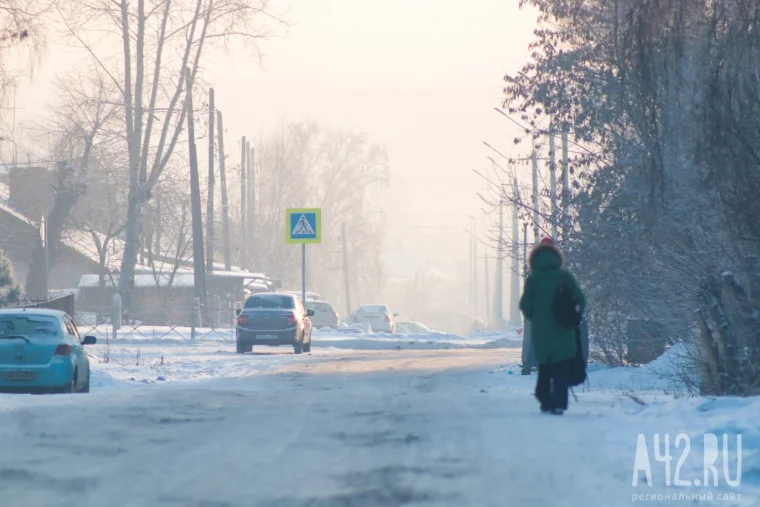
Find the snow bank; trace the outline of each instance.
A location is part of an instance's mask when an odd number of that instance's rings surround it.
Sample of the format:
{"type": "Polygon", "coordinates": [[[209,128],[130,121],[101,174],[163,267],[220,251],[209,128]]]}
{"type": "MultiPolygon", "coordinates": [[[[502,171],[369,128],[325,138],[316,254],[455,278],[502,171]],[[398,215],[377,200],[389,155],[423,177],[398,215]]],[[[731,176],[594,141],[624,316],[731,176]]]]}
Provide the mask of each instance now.
{"type": "Polygon", "coordinates": [[[393,334],[387,333],[367,333],[357,330],[344,329],[338,332],[330,330],[321,330],[313,334],[312,338],[314,347],[363,350],[419,350],[465,348],[478,348],[486,344],[485,340],[467,338],[452,334],[432,332],[428,333],[393,334]]]}
{"type": "MultiPolygon", "coordinates": [[[[500,332],[476,333],[468,337],[439,332],[409,333],[410,334],[372,332],[366,333],[360,329],[352,328],[343,328],[336,330],[328,328],[313,331],[313,342],[316,347],[330,347],[347,349],[370,350],[417,348],[427,349],[432,348],[518,348],[522,346],[522,337],[513,332],[500,332]]],[[[127,344],[136,345],[148,342],[180,343],[184,342],[193,343],[190,327],[150,326],[125,326],[117,332],[116,340],[112,339],[112,330],[110,326],[105,325],[79,329],[82,334],[95,336],[101,344],[109,341],[114,344],[127,344]]],[[[235,331],[231,328],[206,329],[197,328],[195,338],[195,342],[235,343],[235,331]]]]}
{"type": "Polygon", "coordinates": [[[523,336],[517,330],[507,330],[503,331],[479,331],[471,334],[469,339],[481,341],[481,345],[477,348],[495,349],[504,348],[514,349],[515,348],[522,348],[523,336]]]}
{"type": "Polygon", "coordinates": [[[655,391],[673,393],[682,393],[686,391],[686,387],[681,376],[688,368],[688,350],[684,344],[678,344],[669,349],[661,356],[651,363],[637,367],[624,367],[608,368],[603,365],[589,364],[589,382],[592,388],[597,388],[627,391],[633,390],[640,391],[655,391]]]}

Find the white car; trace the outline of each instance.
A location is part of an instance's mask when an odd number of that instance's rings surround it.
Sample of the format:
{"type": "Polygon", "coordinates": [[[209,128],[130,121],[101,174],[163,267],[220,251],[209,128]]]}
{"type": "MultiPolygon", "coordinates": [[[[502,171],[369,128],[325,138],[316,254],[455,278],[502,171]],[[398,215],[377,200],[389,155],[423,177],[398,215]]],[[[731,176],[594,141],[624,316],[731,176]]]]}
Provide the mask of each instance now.
{"type": "Polygon", "coordinates": [[[314,316],[309,317],[315,329],[319,329],[327,327],[333,329],[337,329],[339,320],[337,312],[329,302],[323,301],[312,301],[310,300],[305,303],[306,310],[314,310],[314,316]]]}
{"type": "Polygon", "coordinates": [[[399,317],[399,313],[393,313],[387,305],[375,304],[363,305],[353,312],[351,320],[351,324],[362,326],[369,324],[372,330],[382,332],[395,333],[397,327],[395,317],[399,317]]]}

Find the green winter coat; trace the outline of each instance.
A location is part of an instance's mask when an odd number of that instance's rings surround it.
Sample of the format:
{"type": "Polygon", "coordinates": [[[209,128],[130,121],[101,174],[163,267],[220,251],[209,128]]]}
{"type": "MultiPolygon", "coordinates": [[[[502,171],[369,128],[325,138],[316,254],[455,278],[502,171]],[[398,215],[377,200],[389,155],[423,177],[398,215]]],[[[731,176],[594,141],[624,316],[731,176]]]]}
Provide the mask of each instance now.
{"type": "Polygon", "coordinates": [[[555,363],[567,360],[576,356],[575,330],[562,327],[553,316],[552,306],[555,294],[563,277],[581,306],[581,310],[585,310],[585,298],[573,276],[562,268],[562,256],[559,250],[552,245],[540,244],[532,250],[529,260],[531,272],[525,284],[524,293],[520,302],[520,307],[525,316],[531,323],[531,337],[536,360],[541,364],[555,363]]]}

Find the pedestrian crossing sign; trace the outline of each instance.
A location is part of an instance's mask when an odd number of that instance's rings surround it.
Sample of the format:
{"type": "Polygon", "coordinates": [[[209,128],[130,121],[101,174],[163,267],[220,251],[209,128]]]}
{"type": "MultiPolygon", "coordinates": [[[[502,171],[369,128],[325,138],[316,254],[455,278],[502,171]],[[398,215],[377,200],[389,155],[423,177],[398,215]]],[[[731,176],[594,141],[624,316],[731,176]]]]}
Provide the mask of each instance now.
{"type": "Polygon", "coordinates": [[[286,242],[292,244],[321,243],[321,209],[317,208],[291,208],[286,210],[286,242]]]}

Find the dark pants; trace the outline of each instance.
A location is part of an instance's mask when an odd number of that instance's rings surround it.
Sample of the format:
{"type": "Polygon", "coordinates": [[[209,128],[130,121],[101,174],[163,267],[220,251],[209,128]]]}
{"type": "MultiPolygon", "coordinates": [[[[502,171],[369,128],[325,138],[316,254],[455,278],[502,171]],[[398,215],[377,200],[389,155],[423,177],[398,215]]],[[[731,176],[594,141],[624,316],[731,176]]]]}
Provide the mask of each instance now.
{"type": "Polygon", "coordinates": [[[570,361],[563,361],[558,363],[544,364],[539,365],[537,382],[535,395],[541,404],[541,409],[547,411],[559,408],[566,411],[568,407],[568,381],[570,361]]]}

